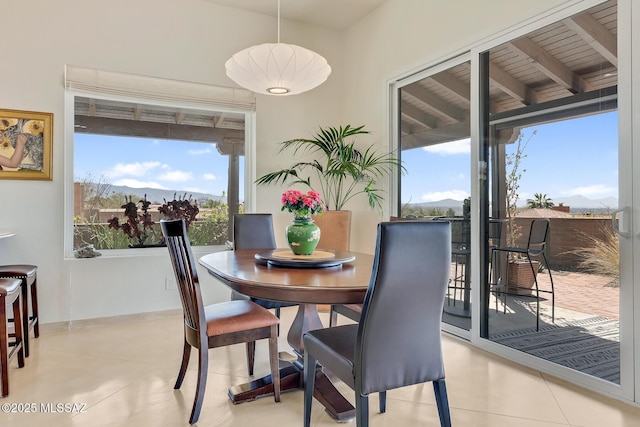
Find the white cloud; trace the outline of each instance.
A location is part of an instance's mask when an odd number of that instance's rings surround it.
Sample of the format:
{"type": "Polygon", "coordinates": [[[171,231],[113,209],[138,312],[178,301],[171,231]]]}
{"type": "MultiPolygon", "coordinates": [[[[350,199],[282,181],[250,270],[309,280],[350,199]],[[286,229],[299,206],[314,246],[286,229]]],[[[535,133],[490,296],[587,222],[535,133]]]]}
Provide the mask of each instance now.
{"type": "Polygon", "coordinates": [[[178,182],[182,182],[189,181],[193,180],[193,176],[191,172],[187,172],[175,170],[165,172],[158,176],[158,179],[165,181],[178,182]]]}
{"type": "Polygon", "coordinates": [[[617,189],[613,187],[608,187],[604,185],[600,184],[595,185],[587,186],[570,189],[562,193],[572,195],[581,195],[587,197],[592,196],[607,196],[617,193],[617,189]]]}
{"type": "Polygon", "coordinates": [[[122,163],[118,163],[109,170],[105,171],[105,175],[112,178],[124,176],[134,176],[139,177],[144,176],[148,172],[160,166],[160,162],[137,162],[135,163],[124,164],[122,163]]]}
{"type": "Polygon", "coordinates": [[[204,173],[202,177],[204,180],[208,180],[210,181],[217,180],[217,178],[214,174],[208,173],[204,173]]]}
{"type": "Polygon", "coordinates": [[[470,154],[470,138],[460,140],[423,147],[425,151],[437,154],[445,155],[470,154]]]}
{"type": "Polygon", "coordinates": [[[198,155],[207,154],[211,152],[211,149],[209,148],[203,148],[205,149],[195,150],[188,150],[187,153],[191,155],[198,155]]]}
{"type": "Polygon", "coordinates": [[[144,188],[165,189],[169,189],[154,181],[142,181],[134,179],[126,178],[128,179],[123,179],[115,181],[112,185],[121,186],[125,186],[135,188],[144,188]]]}
{"type": "Polygon", "coordinates": [[[438,192],[428,193],[421,196],[422,201],[430,202],[433,201],[439,201],[445,199],[450,199],[457,200],[461,201],[470,196],[466,191],[462,190],[452,190],[450,191],[438,192]]]}

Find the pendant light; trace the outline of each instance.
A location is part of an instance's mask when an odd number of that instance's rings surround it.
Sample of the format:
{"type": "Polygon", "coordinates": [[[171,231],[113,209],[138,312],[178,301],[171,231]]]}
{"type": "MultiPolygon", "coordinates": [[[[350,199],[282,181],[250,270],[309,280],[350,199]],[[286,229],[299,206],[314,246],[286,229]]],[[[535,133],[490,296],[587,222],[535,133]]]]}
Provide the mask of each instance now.
{"type": "Polygon", "coordinates": [[[312,51],[296,45],[280,43],[280,0],[278,0],[278,40],[277,44],[269,43],[253,46],[236,53],[225,63],[226,73],[228,77],[241,86],[259,94],[281,95],[289,95],[298,94],[312,89],[318,86],[326,80],[331,72],[331,68],[324,57],[312,51]]]}

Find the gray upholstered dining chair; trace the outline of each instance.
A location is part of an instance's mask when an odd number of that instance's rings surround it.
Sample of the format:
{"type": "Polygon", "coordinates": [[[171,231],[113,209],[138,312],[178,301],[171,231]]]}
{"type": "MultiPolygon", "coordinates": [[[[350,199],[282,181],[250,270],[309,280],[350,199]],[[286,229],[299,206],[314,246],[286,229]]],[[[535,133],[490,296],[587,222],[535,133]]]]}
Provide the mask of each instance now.
{"type": "Polygon", "coordinates": [[[433,382],[441,426],[451,426],[445,382],[441,340],[441,318],[451,267],[451,225],[447,222],[409,222],[384,222],[379,224],[373,270],[359,323],[309,331],[304,336],[304,426],[309,427],[315,375],[318,365],[326,368],[355,391],[356,427],[368,427],[368,394],[379,392],[380,412],[386,412],[386,390],[426,382],[433,382]]]}
{"type": "MultiPolygon", "coordinates": [[[[189,421],[191,425],[197,421],[201,412],[206,384],[208,365],[208,349],[246,342],[248,354],[250,345],[260,339],[269,339],[269,354],[275,401],[280,402],[280,383],[277,342],[277,327],[280,320],[268,310],[248,300],[230,301],[204,306],[195,262],[188,237],[184,220],[179,220],[161,220],[162,233],[165,238],[175,275],[183,308],[184,326],[184,338],[183,355],[180,370],[174,388],[179,390],[185,376],[190,358],[191,347],[196,347],[198,354],[198,377],[192,410],[189,421]]],[[[253,358],[248,360],[248,373],[253,374],[253,358]]]]}
{"type": "MultiPolygon", "coordinates": [[[[276,249],[276,244],[274,235],[272,214],[257,213],[251,214],[234,214],[233,219],[233,237],[234,249],[238,250],[251,249],[259,250],[262,249],[276,249]]],[[[259,305],[268,309],[275,309],[277,317],[280,317],[280,308],[290,306],[297,305],[292,303],[286,303],[256,298],[251,298],[251,300],[259,305]]],[[[232,290],[232,299],[249,298],[232,290]]]]}

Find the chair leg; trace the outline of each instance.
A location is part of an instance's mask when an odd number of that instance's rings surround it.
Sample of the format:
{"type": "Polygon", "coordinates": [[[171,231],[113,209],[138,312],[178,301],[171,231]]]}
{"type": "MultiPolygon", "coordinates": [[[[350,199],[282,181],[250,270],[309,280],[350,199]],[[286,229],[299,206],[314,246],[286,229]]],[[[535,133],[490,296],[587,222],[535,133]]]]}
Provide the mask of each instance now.
{"type": "Polygon", "coordinates": [[[369,415],[369,402],[368,395],[362,395],[357,386],[356,385],[355,396],[356,423],[356,427],[368,427],[369,415]]]}
{"type": "Polygon", "coordinates": [[[33,282],[31,285],[31,302],[32,314],[29,321],[30,323],[33,322],[34,336],[36,338],[38,338],[40,334],[39,329],[39,315],[38,308],[37,285],[37,275],[33,282]]]}
{"type": "Polygon", "coordinates": [[[2,397],[6,397],[9,393],[8,372],[8,367],[9,363],[8,358],[9,343],[8,342],[9,338],[7,324],[6,302],[4,298],[0,298],[0,360],[2,380],[2,397]]]}
{"type": "Polygon", "coordinates": [[[335,310],[333,305],[332,304],[330,310],[329,323],[329,327],[332,327],[337,326],[337,318],[338,314],[335,310]]]}
{"type": "MultiPolygon", "coordinates": [[[[29,291],[28,280],[26,276],[21,277],[22,312],[22,318],[23,336],[25,337],[25,341],[23,345],[25,357],[29,357],[30,352],[29,343],[29,302],[28,297],[29,291]]],[[[15,326],[17,327],[17,323],[15,326]]]]}
{"type": "Polygon", "coordinates": [[[202,342],[198,350],[199,354],[198,367],[198,378],[192,411],[190,416],[189,423],[193,424],[197,422],[201,411],[206,385],[208,366],[208,348],[202,342]]]}
{"type": "Polygon", "coordinates": [[[13,303],[13,313],[14,319],[16,319],[14,324],[15,328],[15,349],[18,353],[18,367],[20,368],[24,367],[25,363],[25,349],[24,351],[25,336],[23,332],[23,326],[21,322],[21,314],[22,316],[20,297],[18,297],[13,303]]]}
{"type": "Polygon", "coordinates": [[[303,371],[304,379],[304,412],[303,427],[310,427],[311,409],[312,409],[313,393],[315,383],[316,363],[316,359],[307,352],[305,352],[304,357],[303,371]]]}
{"type": "MultiPolygon", "coordinates": [[[[9,396],[9,381],[8,377],[9,373],[9,335],[7,325],[7,302],[4,297],[0,299],[0,360],[2,380],[2,387],[1,394],[3,398],[9,396]]],[[[12,303],[15,333],[15,343],[13,352],[18,352],[18,364],[19,368],[24,367],[24,340],[21,320],[22,320],[21,304],[20,295],[12,303]]]]}
{"type": "Polygon", "coordinates": [[[383,392],[379,392],[379,409],[380,413],[385,413],[386,411],[386,391],[381,391],[383,392]]]}
{"type": "Polygon", "coordinates": [[[532,262],[531,258],[528,258],[528,259],[531,269],[533,275],[536,295],[536,331],[539,331],[540,313],[540,301],[539,286],[537,280],[537,272],[536,272],[532,262]]]}
{"type": "Polygon", "coordinates": [[[269,338],[269,357],[271,369],[271,373],[273,386],[274,390],[274,398],[275,402],[280,402],[281,385],[279,368],[278,351],[278,344],[277,325],[271,326],[271,335],[269,338]]]}
{"type": "Polygon", "coordinates": [[[248,372],[249,376],[253,376],[254,371],[255,353],[255,341],[251,341],[246,343],[246,348],[247,362],[248,372]]]}
{"type": "Polygon", "coordinates": [[[433,385],[440,421],[441,427],[451,427],[451,422],[449,406],[446,389],[445,380],[441,379],[437,381],[433,381],[433,385]]]}
{"type": "Polygon", "coordinates": [[[542,253],[545,264],[550,280],[551,291],[552,305],[552,323],[555,323],[555,298],[554,285],[550,267],[549,266],[546,256],[543,251],[543,253],[542,253]]]}
{"type": "Polygon", "coordinates": [[[191,345],[185,339],[184,343],[182,360],[181,365],[177,379],[173,389],[179,389],[183,381],[189,362],[191,349],[191,345]]]}

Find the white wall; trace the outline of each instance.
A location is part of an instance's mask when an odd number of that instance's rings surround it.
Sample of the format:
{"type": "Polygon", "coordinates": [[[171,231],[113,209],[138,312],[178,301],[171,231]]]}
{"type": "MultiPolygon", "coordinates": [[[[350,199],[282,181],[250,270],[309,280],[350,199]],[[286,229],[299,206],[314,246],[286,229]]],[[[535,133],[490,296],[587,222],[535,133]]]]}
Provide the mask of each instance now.
{"type": "MultiPolygon", "coordinates": [[[[277,23],[275,18],[218,6],[199,0],[65,0],[53,2],[38,0],[2,0],[2,39],[8,50],[3,56],[0,71],[0,108],[47,112],[54,113],[53,158],[53,181],[0,181],[3,202],[0,211],[0,228],[14,230],[17,234],[14,238],[0,240],[1,263],[25,262],[39,265],[39,289],[41,322],[46,323],[160,310],[180,307],[176,291],[164,291],[165,276],[172,275],[166,250],[150,250],[149,256],[130,258],[64,259],[63,248],[64,188],[64,64],[227,86],[235,85],[224,73],[224,62],[235,52],[251,45],[277,41],[277,23]]],[[[341,115],[340,101],[342,66],[338,34],[325,30],[282,21],[281,41],[303,45],[324,55],[335,69],[323,87],[302,95],[276,99],[266,96],[257,96],[257,116],[259,175],[278,162],[274,158],[274,147],[277,142],[293,136],[304,135],[316,125],[335,122],[341,115]]],[[[202,270],[200,274],[211,301],[228,299],[229,289],[216,283],[202,270]]],[[[278,210],[279,190],[269,189],[260,193],[256,208],[263,211],[278,210]]]]}
{"type": "MultiPolygon", "coordinates": [[[[40,312],[43,323],[179,308],[177,294],[164,290],[164,278],[171,273],[166,252],[152,250],[147,257],[64,260],[63,247],[64,188],[64,97],[63,72],[65,64],[227,86],[234,85],[224,74],[224,62],[236,51],[254,44],[276,41],[276,18],[221,7],[199,0],[64,0],[55,2],[38,0],[2,0],[3,28],[4,54],[0,74],[0,108],[48,112],[54,113],[53,181],[0,181],[3,202],[0,211],[0,226],[17,232],[14,238],[0,240],[2,263],[28,262],[39,265],[40,312]]],[[[451,1],[389,0],[348,31],[343,33],[282,21],[282,42],[301,44],[326,56],[334,71],[325,84],[305,94],[280,98],[257,95],[257,176],[289,164],[289,159],[276,155],[277,143],[289,138],[309,136],[319,126],[343,124],[365,124],[372,132],[370,141],[386,145],[386,82],[391,79],[566,1],[558,0],[461,0],[451,1]]],[[[352,231],[352,250],[371,252],[375,241],[375,225],[381,218],[362,202],[349,205],[355,218],[352,231]]],[[[255,210],[276,213],[276,228],[289,221],[287,216],[279,213],[280,187],[259,187],[255,210]]],[[[200,272],[209,300],[226,300],[229,291],[200,272]]]]}

